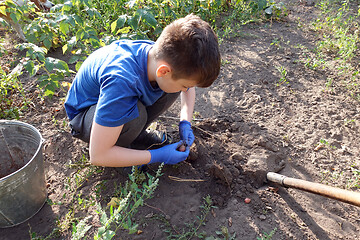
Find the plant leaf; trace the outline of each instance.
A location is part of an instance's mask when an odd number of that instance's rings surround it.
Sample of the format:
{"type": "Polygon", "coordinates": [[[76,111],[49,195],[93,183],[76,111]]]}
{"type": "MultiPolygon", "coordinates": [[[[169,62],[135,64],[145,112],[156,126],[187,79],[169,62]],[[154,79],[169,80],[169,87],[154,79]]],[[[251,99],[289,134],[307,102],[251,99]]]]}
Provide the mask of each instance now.
{"type": "Polygon", "coordinates": [[[144,9],[139,9],[138,8],[137,13],[138,11],[142,19],[144,19],[151,27],[155,28],[157,25],[157,21],[153,15],[148,11],[144,9]]]}
{"type": "Polygon", "coordinates": [[[90,230],[91,226],[86,224],[86,221],[92,216],[88,216],[82,220],[75,226],[73,226],[72,239],[75,240],[79,240],[83,239],[86,233],[90,230]]]}

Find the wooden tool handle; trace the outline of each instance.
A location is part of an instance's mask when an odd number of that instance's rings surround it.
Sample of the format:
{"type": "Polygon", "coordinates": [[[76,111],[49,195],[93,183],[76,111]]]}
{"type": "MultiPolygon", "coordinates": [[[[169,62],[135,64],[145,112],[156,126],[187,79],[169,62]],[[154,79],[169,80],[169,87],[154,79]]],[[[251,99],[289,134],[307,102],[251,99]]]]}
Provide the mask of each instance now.
{"type": "Polygon", "coordinates": [[[360,207],[360,192],[355,192],[334,187],[318,183],[311,182],[294,178],[289,177],[279,174],[272,172],[268,172],[267,177],[268,181],[274,182],[286,187],[290,187],[320,195],[334,199],[354,205],[360,207]]]}

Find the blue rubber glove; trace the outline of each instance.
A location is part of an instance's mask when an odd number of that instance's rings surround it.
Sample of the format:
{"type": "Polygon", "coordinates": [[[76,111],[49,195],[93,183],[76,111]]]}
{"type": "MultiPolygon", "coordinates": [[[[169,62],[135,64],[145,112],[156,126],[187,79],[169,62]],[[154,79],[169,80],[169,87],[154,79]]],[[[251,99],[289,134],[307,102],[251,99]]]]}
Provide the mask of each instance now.
{"type": "Polygon", "coordinates": [[[149,164],[154,163],[162,163],[162,162],[166,164],[176,164],[182,161],[187,160],[185,159],[189,156],[190,150],[188,146],[184,152],[183,152],[176,150],[184,143],[181,141],[178,142],[173,144],[167,145],[158,149],[150,150],[149,151],[151,154],[151,159],[149,163],[149,164]]]}
{"type": "Polygon", "coordinates": [[[193,143],[195,139],[195,137],[193,133],[193,131],[191,127],[191,123],[188,121],[184,120],[179,123],[179,129],[180,139],[184,141],[190,147],[193,143]]]}

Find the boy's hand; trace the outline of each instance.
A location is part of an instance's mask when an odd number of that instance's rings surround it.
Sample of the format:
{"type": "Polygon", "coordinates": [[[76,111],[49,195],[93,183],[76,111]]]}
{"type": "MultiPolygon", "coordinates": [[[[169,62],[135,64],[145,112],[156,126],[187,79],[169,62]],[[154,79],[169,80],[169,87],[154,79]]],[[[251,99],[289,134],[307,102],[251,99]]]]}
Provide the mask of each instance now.
{"type": "Polygon", "coordinates": [[[151,159],[149,163],[149,164],[157,162],[159,163],[172,164],[176,164],[182,161],[186,160],[186,159],[189,155],[190,151],[189,147],[186,148],[184,152],[178,151],[179,146],[183,144],[183,142],[181,141],[173,144],[167,145],[158,149],[150,150],[149,151],[151,154],[151,159]]]}
{"type": "Polygon", "coordinates": [[[195,139],[192,128],[191,127],[191,123],[188,121],[184,120],[179,123],[179,129],[180,139],[184,141],[190,147],[193,143],[195,139]]]}

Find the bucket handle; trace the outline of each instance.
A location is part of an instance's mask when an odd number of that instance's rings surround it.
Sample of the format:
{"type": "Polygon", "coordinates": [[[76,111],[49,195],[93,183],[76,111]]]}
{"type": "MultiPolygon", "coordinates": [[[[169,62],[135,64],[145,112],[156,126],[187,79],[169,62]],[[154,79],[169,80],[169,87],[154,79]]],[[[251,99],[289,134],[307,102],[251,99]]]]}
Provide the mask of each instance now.
{"type": "Polygon", "coordinates": [[[14,222],[6,216],[5,216],[1,210],[0,209],[0,214],[10,225],[14,225],[14,222]]]}
{"type": "Polygon", "coordinates": [[[9,145],[7,141],[3,132],[3,129],[0,129],[1,130],[1,134],[6,146],[12,161],[14,164],[15,159],[14,159],[13,155],[10,150],[9,145]]]}

